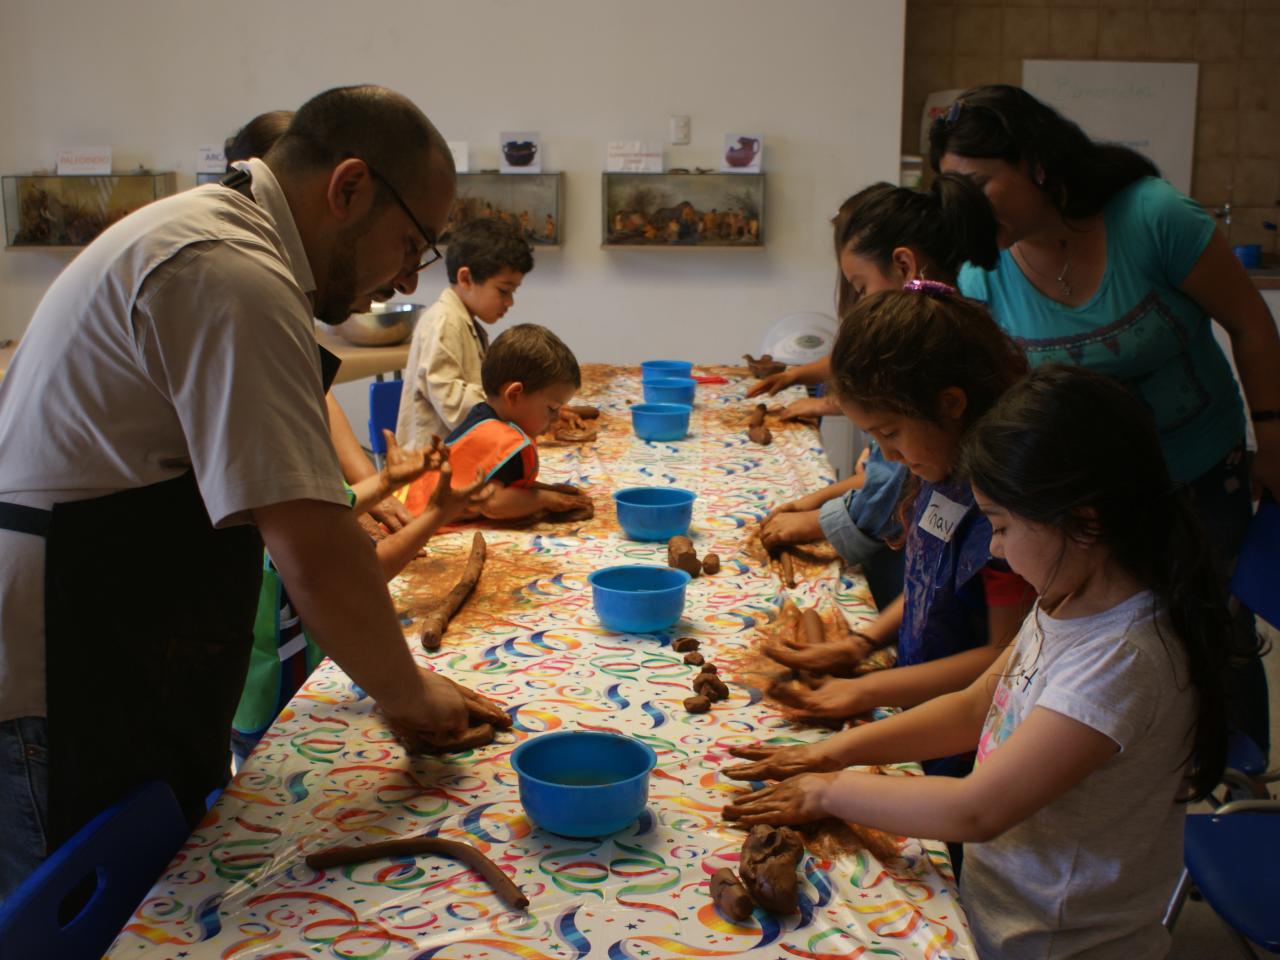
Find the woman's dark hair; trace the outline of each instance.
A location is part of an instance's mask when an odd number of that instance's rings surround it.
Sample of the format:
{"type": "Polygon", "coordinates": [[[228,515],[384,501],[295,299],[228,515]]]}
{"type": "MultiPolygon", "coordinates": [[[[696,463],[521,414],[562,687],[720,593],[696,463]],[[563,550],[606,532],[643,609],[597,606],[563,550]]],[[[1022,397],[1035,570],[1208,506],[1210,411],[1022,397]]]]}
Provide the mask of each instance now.
{"type": "Polygon", "coordinates": [[[1186,653],[1190,682],[1197,688],[1198,708],[1191,752],[1191,799],[1203,799],[1218,783],[1225,765],[1227,738],[1226,701],[1222,678],[1234,641],[1223,582],[1186,491],[1172,485],[1150,410],[1118,381],[1079,367],[1051,364],[1042,366],[1008,391],[969,433],[962,451],[961,468],[975,489],[1017,517],[1056,528],[1078,542],[1101,542],[1120,565],[1155,594],[1186,653]]]}
{"type": "MultiPolygon", "coordinates": [[[[964,430],[985,414],[1012,384],[1025,375],[1029,367],[1022,349],[996,324],[982,304],[955,294],[906,290],[880,292],[859,300],[843,317],[831,355],[832,377],[829,390],[839,399],[872,410],[889,411],[917,419],[940,422],[939,395],[948,388],[959,387],[966,396],[964,430]]],[[[920,482],[913,474],[905,484],[898,512],[905,531],[910,528],[909,517],[920,482]]]]}
{"type": "MultiPolygon", "coordinates": [[[[990,204],[969,178],[953,174],[936,176],[929,190],[923,191],[881,183],[870,185],[844,201],[833,221],[836,258],[849,246],[858,255],[874,261],[884,272],[891,266],[893,249],[907,246],[934,268],[936,274],[928,278],[954,285],[961,264],[968,261],[989,270],[994,268],[998,259],[997,226],[990,204]]],[[[853,302],[854,293],[841,273],[837,283],[837,313],[842,316],[853,302]]]]}
{"type": "Polygon", "coordinates": [[[515,224],[503,222],[495,218],[476,218],[455,227],[450,233],[445,263],[449,282],[456,283],[460,268],[467,267],[474,282],[482,283],[506,267],[524,275],[531,272],[534,265],[531,247],[515,224]]]}
{"type": "Polygon", "coordinates": [[[224,153],[227,164],[227,172],[232,172],[232,162],[247,160],[254,157],[263,157],[285,131],[288,127],[294,115],[292,111],[276,110],[263,113],[255,117],[225,141],[224,153]]]}
{"type": "Polygon", "coordinates": [[[1025,169],[1065,219],[1075,219],[1096,215],[1115,193],[1142,178],[1161,176],[1157,168],[1148,158],[1125,146],[1094,141],[1076,124],[1019,87],[1001,84],[974,88],[962,94],[947,113],[936,118],[930,129],[930,164],[936,172],[945,153],[976,159],[998,159],[1025,169]],[[1042,183],[1037,172],[1044,171],[1042,183]]]}

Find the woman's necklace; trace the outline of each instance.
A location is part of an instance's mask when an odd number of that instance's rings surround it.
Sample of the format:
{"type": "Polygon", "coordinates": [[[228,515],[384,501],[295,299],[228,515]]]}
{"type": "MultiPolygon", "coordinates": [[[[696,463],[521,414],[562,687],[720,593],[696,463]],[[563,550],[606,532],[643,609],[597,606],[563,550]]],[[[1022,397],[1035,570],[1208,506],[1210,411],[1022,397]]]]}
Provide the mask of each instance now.
{"type": "Polygon", "coordinates": [[[1073,289],[1071,284],[1067,278],[1071,265],[1071,254],[1068,248],[1066,239],[1059,239],[1059,244],[1065,254],[1063,265],[1056,277],[1041,271],[1032,264],[1018,243],[1015,243],[1019,258],[1025,266],[1042,279],[1052,279],[1057,283],[1064,297],[1071,298],[1073,289]]]}

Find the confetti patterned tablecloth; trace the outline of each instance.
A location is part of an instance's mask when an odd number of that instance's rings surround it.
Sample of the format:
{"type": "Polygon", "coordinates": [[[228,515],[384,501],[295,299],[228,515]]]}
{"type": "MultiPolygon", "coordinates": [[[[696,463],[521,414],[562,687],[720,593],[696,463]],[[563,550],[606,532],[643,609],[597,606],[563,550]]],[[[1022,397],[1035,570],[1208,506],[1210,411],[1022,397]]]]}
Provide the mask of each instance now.
{"type": "Polygon", "coordinates": [[[741,787],[719,774],[729,746],[767,738],[794,743],[820,734],[792,727],[735,666],[780,613],[785,595],[856,623],[873,615],[863,581],[831,564],[802,566],[803,581],[791,591],[749,545],[750,530],[769,508],[831,480],[815,430],[799,427],[776,430],[773,446],[757,447],[745,438],[744,378],[727,369],[728,385],[701,385],[690,438],[676,443],[644,443],[632,435],[625,403],[642,393],[634,369],[589,367],[583,394],[603,408],[601,439],[589,446],[544,445],[541,479],[579,483],[592,492],[598,515],[585,525],[486,531],[490,556],[477,593],[450,627],[441,650],[429,657],[417,647],[417,617],[448,589],[463,564],[471,532],[441,534],[391,587],[416,657],[508,705],[515,726],[490,747],[445,758],[406,757],[365,696],[334,663],[326,661],[295,698],[138,910],[108,955],[124,958],[405,958],[455,960],[648,960],[652,958],[971,958],[976,955],[958,902],[944,845],[902,838],[898,857],[881,862],[865,850],[804,859],[800,914],[780,919],[759,910],[745,923],[730,922],[710,904],[706,882],[717,867],[735,865],[743,834],[720,820],[720,808],[741,787]],[[633,826],[608,839],[572,840],[541,832],[523,814],[508,754],[519,741],[542,732],[575,728],[624,732],[651,744],[659,756],[646,811],[633,826]],[[680,485],[698,491],[691,534],[700,553],[719,552],[724,570],[690,583],[684,618],[664,636],[625,636],[604,631],[592,612],[587,573],[618,562],[665,562],[665,545],[627,541],[617,529],[610,492],[629,485],[680,485]],[[384,860],[316,873],[303,863],[305,854],[342,843],[365,842],[425,832],[472,842],[502,866],[533,901],[527,913],[508,912],[473,872],[451,861],[429,857],[384,860]],[[679,635],[694,636],[731,685],[732,697],[703,716],[682,709],[693,672],[669,644],[679,635]]]}

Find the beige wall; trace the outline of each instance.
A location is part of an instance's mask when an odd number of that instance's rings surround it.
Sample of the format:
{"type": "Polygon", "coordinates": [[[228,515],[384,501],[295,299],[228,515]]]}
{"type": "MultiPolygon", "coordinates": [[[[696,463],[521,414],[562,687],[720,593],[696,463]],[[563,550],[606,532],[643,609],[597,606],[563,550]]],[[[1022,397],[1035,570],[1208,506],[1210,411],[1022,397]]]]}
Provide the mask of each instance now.
{"type": "MultiPolygon", "coordinates": [[[[193,183],[196,147],[221,139],[260,110],[293,106],[327,86],[366,81],[385,83],[417,100],[449,138],[470,141],[473,167],[496,167],[500,130],[539,130],[544,144],[544,168],[566,172],[565,247],[541,253],[506,322],[540,322],[557,330],[585,361],[634,360],[645,354],[674,354],[701,361],[726,360],[759,348],[763,333],[780,315],[799,310],[833,311],[829,219],[849,192],[897,173],[905,0],[806,0],[801,10],[775,0],[540,0],[534,4],[507,0],[280,0],[240,7],[180,0],[135,0],[114,4],[75,0],[4,0],[0,65],[0,172],[23,172],[53,163],[58,146],[111,144],[120,170],[142,163],[179,172],[179,186],[193,183]],[[767,247],[763,250],[600,250],[601,173],[609,139],[666,139],[669,114],[691,115],[693,143],[666,149],[670,165],[715,167],[726,131],[759,132],[765,137],[767,247]]],[[[17,335],[69,255],[0,249],[0,338],[17,335]]],[[[432,301],[445,281],[443,269],[431,269],[414,299],[432,301]]]]}
{"type": "Polygon", "coordinates": [[[980,2],[973,0],[908,0],[906,68],[904,82],[903,152],[916,154],[921,108],[928,91],[998,82],[1019,83],[1022,59],[1048,58],[1116,60],[1193,61],[1200,64],[1193,195],[1209,208],[1218,206],[1231,196],[1233,208],[1232,244],[1260,242],[1269,253],[1275,236],[1261,229],[1262,220],[1277,222],[1280,209],[1280,0],[1036,0],[980,2]]]}

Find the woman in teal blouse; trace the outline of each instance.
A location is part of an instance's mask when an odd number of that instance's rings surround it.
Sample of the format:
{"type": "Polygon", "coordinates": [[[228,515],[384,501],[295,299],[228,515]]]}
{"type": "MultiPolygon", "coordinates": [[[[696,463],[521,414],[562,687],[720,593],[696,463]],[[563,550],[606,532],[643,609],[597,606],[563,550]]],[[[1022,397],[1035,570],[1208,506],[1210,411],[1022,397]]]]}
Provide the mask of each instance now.
{"type": "MultiPolygon", "coordinates": [[[[1264,301],[1203,208],[1163,180],[1150,160],[1125,147],[1092,142],[1079,127],[1020,88],[998,84],[966,91],[930,129],[930,159],[934,170],[970,175],[991,202],[998,224],[999,261],[992,271],[967,265],[958,277],[961,292],[985,302],[999,323],[1022,344],[1031,363],[1068,362],[1105,372],[1128,384],[1153,410],[1171,476],[1191,487],[1199,513],[1225,562],[1235,557],[1251,514],[1251,486],[1280,497],[1280,338],[1264,301]],[[1255,428],[1258,452],[1251,459],[1245,449],[1245,409],[1228,361],[1212,335],[1211,317],[1227,331],[1255,428]]],[[[1256,660],[1243,699],[1251,704],[1242,726],[1266,748],[1265,678],[1256,660]]]]}

